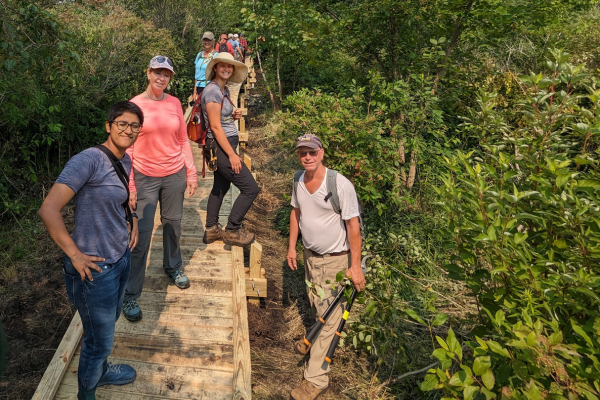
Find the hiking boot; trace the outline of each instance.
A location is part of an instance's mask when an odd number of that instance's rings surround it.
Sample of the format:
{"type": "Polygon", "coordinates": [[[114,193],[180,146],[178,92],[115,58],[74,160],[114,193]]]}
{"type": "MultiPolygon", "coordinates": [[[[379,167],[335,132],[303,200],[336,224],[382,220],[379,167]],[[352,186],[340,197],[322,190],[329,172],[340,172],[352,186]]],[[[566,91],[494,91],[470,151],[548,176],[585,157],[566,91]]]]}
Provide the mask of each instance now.
{"type": "Polygon", "coordinates": [[[124,385],[133,382],[136,378],[136,371],[132,367],[125,364],[113,364],[109,362],[107,365],[107,369],[98,382],[96,386],[111,385],[124,385]]]}
{"type": "Polygon", "coordinates": [[[142,317],[142,312],[136,300],[130,300],[124,301],[123,306],[123,312],[125,317],[128,321],[133,322],[140,320],[142,317]]]}
{"type": "Polygon", "coordinates": [[[203,237],[203,243],[208,244],[212,243],[219,240],[223,241],[223,231],[220,225],[218,224],[216,225],[205,229],[205,231],[203,237]]]}
{"type": "Polygon", "coordinates": [[[294,344],[294,350],[297,354],[304,355],[308,354],[311,346],[306,344],[304,340],[304,339],[300,340],[297,340],[294,344]]]}
{"type": "Polygon", "coordinates": [[[185,289],[190,287],[190,281],[181,268],[172,273],[165,271],[166,275],[170,277],[174,282],[177,287],[181,289],[185,289]]]}
{"type": "Polygon", "coordinates": [[[223,234],[223,242],[228,245],[233,246],[238,246],[242,247],[250,244],[254,242],[255,236],[253,233],[251,233],[240,227],[240,228],[233,230],[226,229],[223,234]]]}
{"type": "Polygon", "coordinates": [[[289,397],[294,400],[313,400],[317,398],[321,394],[325,392],[328,388],[322,389],[318,389],[315,385],[311,383],[304,379],[301,384],[292,391],[289,397]]]}

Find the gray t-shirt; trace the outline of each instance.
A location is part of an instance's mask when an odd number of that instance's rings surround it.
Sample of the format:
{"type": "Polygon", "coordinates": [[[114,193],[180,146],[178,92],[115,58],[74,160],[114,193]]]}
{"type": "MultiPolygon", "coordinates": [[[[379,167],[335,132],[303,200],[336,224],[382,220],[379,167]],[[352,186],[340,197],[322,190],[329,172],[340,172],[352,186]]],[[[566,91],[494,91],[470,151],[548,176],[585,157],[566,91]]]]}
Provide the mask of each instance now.
{"type": "MultiPolygon", "coordinates": [[[[87,255],[106,258],[104,263],[116,263],[124,254],[128,245],[128,234],[124,208],[122,204],[127,200],[127,192],[107,156],[98,149],[94,148],[88,148],[70,159],[56,181],[68,186],[76,193],[73,199],[75,206],[75,227],[72,237],[81,252],[87,255]]],[[[130,156],[125,154],[121,162],[128,176],[132,166],[130,156]]]]}
{"type": "MultiPolygon", "coordinates": [[[[214,138],[213,133],[208,122],[208,117],[206,109],[206,103],[218,103],[219,105],[223,104],[221,111],[221,124],[227,138],[228,137],[238,136],[238,132],[233,119],[232,115],[234,108],[230,101],[228,99],[224,99],[224,94],[222,93],[219,85],[215,83],[209,83],[202,93],[201,106],[204,120],[208,124],[207,137],[214,138]]],[[[225,90],[228,96],[230,95],[227,86],[225,90]]]]}

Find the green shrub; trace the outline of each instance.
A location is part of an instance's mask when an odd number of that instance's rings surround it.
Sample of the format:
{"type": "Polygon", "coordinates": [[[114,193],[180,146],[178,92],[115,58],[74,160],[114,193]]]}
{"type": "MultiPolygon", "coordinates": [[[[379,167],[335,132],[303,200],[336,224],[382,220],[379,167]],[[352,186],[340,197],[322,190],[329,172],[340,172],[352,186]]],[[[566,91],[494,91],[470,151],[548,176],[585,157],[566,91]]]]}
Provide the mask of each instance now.
{"type": "Polygon", "coordinates": [[[446,340],[436,337],[440,347],[432,353],[442,364],[430,372],[420,386],[423,391],[442,389],[445,398],[560,399],[596,399],[600,390],[600,321],[598,292],[600,288],[599,264],[600,254],[600,183],[598,141],[600,130],[600,91],[582,66],[576,67],[567,62],[568,55],[553,50],[554,60],[548,61],[549,73],[521,77],[521,84],[528,97],[516,109],[524,116],[520,127],[509,126],[494,106],[495,95],[480,94],[478,109],[474,110],[464,126],[469,133],[479,135],[481,146],[478,151],[458,152],[447,159],[439,205],[447,220],[445,249],[451,254],[451,261],[445,266],[450,278],[463,282],[470,290],[479,310],[470,323],[474,325],[470,340],[461,345],[451,329],[446,340]]]}

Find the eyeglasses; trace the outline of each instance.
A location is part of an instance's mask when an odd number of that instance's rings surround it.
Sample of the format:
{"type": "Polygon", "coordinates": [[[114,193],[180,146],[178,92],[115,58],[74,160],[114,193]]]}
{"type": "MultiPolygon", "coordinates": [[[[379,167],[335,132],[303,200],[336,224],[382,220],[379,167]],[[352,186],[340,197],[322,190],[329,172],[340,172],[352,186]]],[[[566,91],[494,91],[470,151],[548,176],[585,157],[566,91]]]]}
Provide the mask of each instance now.
{"type": "Polygon", "coordinates": [[[109,123],[115,123],[117,127],[120,131],[124,131],[129,127],[131,128],[131,132],[135,133],[139,133],[142,126],[141,124],[137,123],[128,123],[124,121],[109,121],[109,123]]]}
{"type": "Polygon", "coordinates": [[[157,56],[156,59],[159,63],[164,63],[165,61],[172,67],[174,67],[174,65],[172,61],[167,57],[161,56],[157,56]]]}
{"type": "Polygon", "coordinates": [[[298,151],[297,153],[300,158],[302,158],[306,157],[307,154],[311,156],[311,157],[315,157],[318,155],[319,151],[320,150],[312,150],[310,151],[298,151]]]}

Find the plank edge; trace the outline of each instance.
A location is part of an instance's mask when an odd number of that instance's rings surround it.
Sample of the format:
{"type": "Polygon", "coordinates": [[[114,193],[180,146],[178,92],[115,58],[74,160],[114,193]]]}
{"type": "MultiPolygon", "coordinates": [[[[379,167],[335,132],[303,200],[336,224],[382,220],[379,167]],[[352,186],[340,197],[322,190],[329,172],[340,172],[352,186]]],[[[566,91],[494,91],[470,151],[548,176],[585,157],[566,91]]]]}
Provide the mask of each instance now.
{"type": "Polygon", "coordinates": [[[233,387],[234,391],[233,396],[233,400],[251,400],[251,362],[249,336],[248,319],[245,282],[244,259],[242,247],[232,246],[233,314],[233,322],[234,326],[233,335],[233,352],[234,366],[233,387]]]}
{"type": "Polygon", "coordinates": [[[63,377],[69,365],[82,336],[83,330],[82,322],[78,312],[76,312],[70,324],[44,374],[31,400],[49,400],[53,399],[61,383],[63,377]]]}

